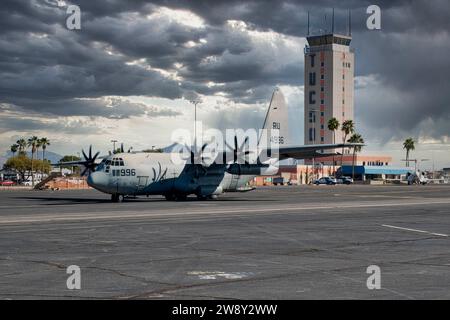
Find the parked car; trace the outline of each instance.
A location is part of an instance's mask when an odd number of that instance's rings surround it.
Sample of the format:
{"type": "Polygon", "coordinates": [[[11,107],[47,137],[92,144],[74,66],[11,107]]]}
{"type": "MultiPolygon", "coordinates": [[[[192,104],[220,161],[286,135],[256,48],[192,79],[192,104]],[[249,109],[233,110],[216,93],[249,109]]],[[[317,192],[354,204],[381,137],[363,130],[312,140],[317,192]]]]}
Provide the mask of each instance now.
{"type": "Polygon", "coordinates": [[[3,180],[5,181],[0,181],[0,186],[11,186],[15,184],[15,182],[10,180],[3,180]]]}
{"type": "Polygon", "coordinates": [[[345,185],[353,184],[354,180],[350,177],[346,176],[343,176],[341,177],[336,180],[338,184],[347,184],[345,185]]]}
{"type": "Polygon", "coordinates": [[[337,183],[335,178],[330,177],[322,177],[314,181],[314,184],[317,185],[335,185],[337,183]]]}
{"type": "Polygon", "coordinates": [[[284,185],[286,182],[284,178],[282,177],[274,177],[272,180],[273,185],[284,185]]]}

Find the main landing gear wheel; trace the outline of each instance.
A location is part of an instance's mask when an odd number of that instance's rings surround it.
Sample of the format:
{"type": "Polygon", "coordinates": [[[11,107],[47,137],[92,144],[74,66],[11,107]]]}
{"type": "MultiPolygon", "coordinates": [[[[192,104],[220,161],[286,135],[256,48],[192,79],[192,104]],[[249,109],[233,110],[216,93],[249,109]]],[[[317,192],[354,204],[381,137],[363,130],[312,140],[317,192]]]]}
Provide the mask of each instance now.
{"type": "Polygon", "coordinates": [[[175,199],[175,195],[173,194],[168,194],[164,195],[165,199],[168,201],[174,201],[175,199]]]}
{"type": "Polygon", "coordinates": [[[118,203],[123,202],[124,198],[124,195],[114,194],[112,194],[111,197],[111,201],[114,202],[118,203]]]}
{"type": "Polygon", "coordinates": [[[218,198],[218,196],[214,194],[210,195],[197,195],[197,199],[201,201],[208,200],[213,200],[218,198]]]}
{"type": "Polygon", "coordinates": [[[187,195],[183,194],[175,194],[171,193],[173,194],[168,194],[164,195],[166,200],[171,201],[186,201],[187,197],[187,195]]]}

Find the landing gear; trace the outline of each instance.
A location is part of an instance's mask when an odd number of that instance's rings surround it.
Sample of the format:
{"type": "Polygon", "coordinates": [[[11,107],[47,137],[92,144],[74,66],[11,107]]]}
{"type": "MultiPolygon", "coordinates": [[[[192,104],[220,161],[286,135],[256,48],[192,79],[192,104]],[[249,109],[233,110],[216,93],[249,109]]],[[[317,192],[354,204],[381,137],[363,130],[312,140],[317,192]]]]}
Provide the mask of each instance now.
{"type": "Polygon", "coordinates": [[[166,194],[165,197],[166,200],[169,201],[174,201],[175,199],[175,195],[173,194],[166,194]]]}
{"type": "Polygon", "coordinates": [[[185,201],[187,199],[187,195],[185,194],[178,194],[170,193],[165,195],[165,199],[169,201],[185,201]]]}
{"type": "Polygon", "coordinates": [[[217,199],[218,196],[213,194],[211,195],[197,195],[197,199],[202,201],[206,200],[210,200],[217,199]]]}
{"type": "Polygon", "coordinates": [[[117,203],[123,202],[124,199],[124,195],[116,194],[112,194],[111,197],[111,201],[117,203]]]}

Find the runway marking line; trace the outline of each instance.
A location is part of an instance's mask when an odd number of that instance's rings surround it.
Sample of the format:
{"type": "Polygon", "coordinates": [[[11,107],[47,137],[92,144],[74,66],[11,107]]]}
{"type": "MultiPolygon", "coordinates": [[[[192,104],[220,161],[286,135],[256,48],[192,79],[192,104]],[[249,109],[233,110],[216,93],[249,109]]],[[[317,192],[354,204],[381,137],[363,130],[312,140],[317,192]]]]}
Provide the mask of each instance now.
{"type": "Polygon", "coordinates": [[[314,206],[294,207],[288,206],[284,207],[248,208],[233,208],[221,210],[208,211],[200,210],[168,213],[164,210],[160,210],[156,212],[143,213],[142,211],[126,211],[106,212],[84,213],[73,213],[62,216],[59,214],[42,214],[30,217],[31,215],[7,217],[0,218],[0,225],[24,223],[38,223],[47,222],[70,221],[109,219],[151,218],[159,217],[168,218],[184,216],[203,215],[207,215],[212,216],[220,214],[247,213],[259,213],[293,211],[295,212],[309,210],[322,210],[327,209],[331,210],[335,209],[358,208],[383,207],[392,207],[418,205],[449,204],[450,199],[443,199],[439,201],[404,202],[366,203],[343,203],[332,204],[325,206],[314,206]]]}
{"type": "Polygon", "coordinates": [[[446,234],[436,233],[431,232],[423,230],[408,228],[396,226],[383,224],[382,226],[390,228],[402,230],[416,232],[428,234],[438,236],[444,237],[448,237],[450,236],[446,234]]]}

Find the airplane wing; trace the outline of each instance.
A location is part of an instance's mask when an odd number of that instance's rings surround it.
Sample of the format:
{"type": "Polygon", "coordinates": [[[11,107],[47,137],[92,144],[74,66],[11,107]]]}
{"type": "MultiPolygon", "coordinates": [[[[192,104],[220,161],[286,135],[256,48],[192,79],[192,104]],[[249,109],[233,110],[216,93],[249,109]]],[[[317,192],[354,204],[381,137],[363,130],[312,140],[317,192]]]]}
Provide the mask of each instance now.
{"type": "MultiPolygon", "coordinates": [[[[278,150],[278,156],[279,160],[291,158],[298,159],[309,159],[313,158],[326,157],[336,155],[341,155],[338,153],[326,153],[321,151],[332,149],[350,148],[356,146],[363,146],[363,144],[351,143],[342,143],[338,144],[327,144],[311,145],[293,146],[289,146],[285,147],[281,145],[278,150]]],[[[275,158],[276,156],[276,148],[272,151],[275,158]]]]}

